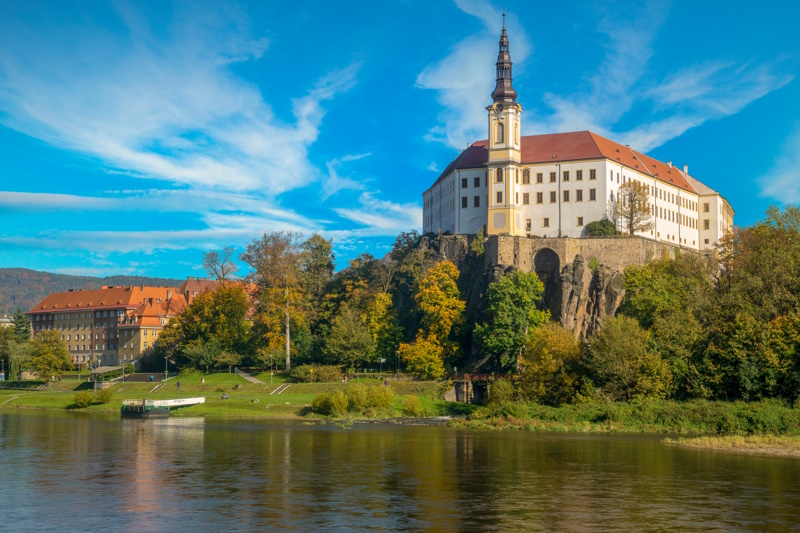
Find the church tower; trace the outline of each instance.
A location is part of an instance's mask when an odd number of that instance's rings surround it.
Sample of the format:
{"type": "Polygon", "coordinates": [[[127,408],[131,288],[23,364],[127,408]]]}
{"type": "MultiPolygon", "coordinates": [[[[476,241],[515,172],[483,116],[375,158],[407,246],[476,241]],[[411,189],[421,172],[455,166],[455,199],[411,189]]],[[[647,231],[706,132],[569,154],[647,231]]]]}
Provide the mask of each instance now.
{"type": "Polygon", "coordinates": [[[503,14],[503,24],[496,67],[497,71],[496,87],[492,94],[493,104],[487,107],[489,134],[488,176],[489,188],[487,234],[492,235],[500,234],[525,235],[519,202],[520,177],[521,171],[520,124],[522,108],[516,101],[517,93],[512,86],[512,63],[510,59],[508,39],[505,26],[505,14],[503,14]]]}

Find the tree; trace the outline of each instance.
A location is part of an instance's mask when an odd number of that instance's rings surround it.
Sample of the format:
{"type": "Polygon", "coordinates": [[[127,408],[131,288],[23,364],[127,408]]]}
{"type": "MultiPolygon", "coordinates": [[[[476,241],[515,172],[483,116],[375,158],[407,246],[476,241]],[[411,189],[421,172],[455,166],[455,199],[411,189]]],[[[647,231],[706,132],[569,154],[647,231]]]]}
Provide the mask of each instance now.
{"type": "Polygon", "coordinates": [[[415,299],[421,313],[421,325],[425,332],[425,337],[443,347],[453,327],[460,324],[463,320],[465,303],[460,297],[460,293],[456,284],[459,272],[456,266],[447,259],[431,268],[428,273],[421,281],[415,299]]]}
{"type": "Polygon", "coordinates": [[[18,307],[12,318],[13,322],[14,333],[18,340],[22,342],[26,342],[30,340],[31,336],[31,327],[30,322],[26,314],[18,307]]]}
{"type": "Polygon", "coordinates": [[[331,362],[347,365],[350,369],[372,360],[375,352],[375,340],[358,312],[345,303],[333,320],[330,332],[326,340],[325,349],[326,354],[331,362]]]}
{"type": "Polygon", "coordinates": [[[605,217],[600,220],[591,222],[586,225],[586,232],[587,236],[597,237],[606,236],[613,236],[617,234],[614,222],[605,217]]]}
{"type": "Polygon", "coordinates": [[[21,342],[15,339],[10,339],[6,345],[8,365],[8,375],[10,380],[19,380],[22,370],[30,360],[30,342],[21,342]]]}
{"type": "Polygon", "coordinates": [[[208,372],[209,368],[217,363],[218,357],[222,351],[222,347],[217,339],[212,339],[208,342],[196,341],[183,347],[180,353],[180,358],[195,368],[203,368],[208,372]]]}
{"type": "Polygon", "coordinates": [[[30,365],[40,378],[46,381],[57,375],[61,375],[65,371],[70,369],[73,365],[71,356],[65,343],[61,341],[59,333],[55,331],[43,331],[36,336],[30,343],[30,365]]]}
{"type": "Polygon", "coordinates": [[[527,273],[519,271],[506,275],[490,285],[487,292],[488,305],[486,311],[486,322],[475,326],[475,338],[484,351],[497,357],[498,366],[505,370],[515,369],[517,359],[527,341],[530,331],[546,323],[549,319],[549,312],[537,309],[537,304],[541,299],[545,288],[535,273],[527,273]]]}
{"type": "Polygon", "coordinates": [[[233,278],[238,270],[238,265],[234,262],[235,248],[231,246],[226,246],[220,252],[216,251],[210,251],[203,254],[203,266],[209,276],[215,278],[223,285],[233,278]]]}
{"type": "Polygon", "coordinates": [[[534,330],[531,334],[524,353],[520,358],[520,365],[522,369],[521,392],[535,402],[552,405],[558,405],[571,402],[578,388],[579,377],[580,347],[573,333],[556,323],[548,323],[534,330]]]}
{"type": "Polygon", "coordinates": [[[625,316],[605,317],[601,329],[589,343],[584,364],[596,384],[614,401],[627,401],[637,397],[665,397],[670,387],[671,376],[668,366],[659,355],[649,350],[649,333],[642,329],[634,319],[625,316]]]}
{"type": "Polygon", "coordinates": [[[481,256],[485,253],[485,239],[483,227],[481,227],[476,233],[472,242],[470,246],[472,251],[475,252],[476,255],[481,256]]]}
{"type": "Polygon", "coordinates": [[[398,346],[402,338],[402,330],[398,323],[397,310],[393,307],[391,293],[381,292],[376,295],[367,309],[365,322],[374,339],[376,356],[381,359],[395,359],[398,346]]]}
{"type": "Polygon", "coordinates": [[[615,210],[617,223],[621,225],[622,230],[628,233],[632,236],[637,232],[645,232],[651,230],[654,226],[649,197],[648,187],[642,183],[634,180],[629,180],[619,188],[614,208],[615,210]]]}
{"type": "Polygon", "coordinates": [[[270,232],[253,241],[241,256],[242,260],[249,264],[252,270],[248,277],[257,286],[259,293],[259,306],[257,317],[269,332],[274,325],[276,315],[283,314],[286,365],[284,369],[288,372],[291,367],[291,320],[302,320],[303,284],[301,266],[303,255],[299,240],[299,234],[288,232],[270,232]]]}
{"type": "Polygon", "coordinates": [[[405,363],[408,371],[417,374],[423,379],[440,379],[444,377],[443,352],[442,347],[437,343],[422,336],[418,336],[414,342],[409,344],[405,343],[401,343],[398,351],[400,359],[405,363]]]}
{"type": "Polygon", "coordinates": [[[227,366],[230,374],[232,366],[240,365],[242,360],[242,356],[236,352],[232,352],[223,350],[218,353],[215,359],[215,363],[217,367],[222,367],[227,366]]]}
{"type": "Polygon", "coordinates": [[[332,240],[327,240],[315,233],[301,245],[302,251],[302,274],[304,287],[306,294],[318,299],[322,296],[324,289],[328,282],[332,279],[335,267],[335,257],[332,251],[332,240]]]}

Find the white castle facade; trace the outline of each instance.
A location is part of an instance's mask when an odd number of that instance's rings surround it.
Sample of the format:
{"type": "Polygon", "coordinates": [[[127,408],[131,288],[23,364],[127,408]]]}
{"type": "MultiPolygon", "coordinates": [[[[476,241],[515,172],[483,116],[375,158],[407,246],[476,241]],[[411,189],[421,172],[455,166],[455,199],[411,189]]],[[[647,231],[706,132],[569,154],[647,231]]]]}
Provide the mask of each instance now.
{"type": "Polygon", "coordinates": [[[636,235],[697,250],[713,248],[719,239],[733,227],[734,211],[725,198],[690,175],[686,166],[680,169],[589,131],[528,136],[520,136],[522,108],[516,101],[517,94],[512,85],[511,64],[505,27],[503,27],[497,64],[497,86],[492,94],[493,103],[488,108],[488,140],[474,142],[446,168],[432,186],[423,193],[423,233],[474,234],[482,228],[490,235],[501,234],[520,236],[558,237],[584,237],[587,223],[608,217],[620,187],[630,180],[638,181],[648,189],[653,228],[636,235]]]}

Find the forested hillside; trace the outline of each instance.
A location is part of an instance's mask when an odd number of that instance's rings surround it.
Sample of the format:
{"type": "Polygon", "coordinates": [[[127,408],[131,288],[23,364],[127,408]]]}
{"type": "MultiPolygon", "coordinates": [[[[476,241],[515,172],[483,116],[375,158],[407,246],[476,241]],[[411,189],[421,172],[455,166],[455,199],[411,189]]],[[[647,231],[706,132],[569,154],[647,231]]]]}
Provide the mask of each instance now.
{"type": "Polygon", "coordinates": [[[49,294],[55,292],[66,291],[70,289],[96,289],[106,285],[123,285],[134,284],[178,286],[183,280],[120,275],[101,278],[97,277],[64,275],[19,268],[0,268],[0,315],[5,314],[10,315],[18,308],[27,311],[49,294]]]}

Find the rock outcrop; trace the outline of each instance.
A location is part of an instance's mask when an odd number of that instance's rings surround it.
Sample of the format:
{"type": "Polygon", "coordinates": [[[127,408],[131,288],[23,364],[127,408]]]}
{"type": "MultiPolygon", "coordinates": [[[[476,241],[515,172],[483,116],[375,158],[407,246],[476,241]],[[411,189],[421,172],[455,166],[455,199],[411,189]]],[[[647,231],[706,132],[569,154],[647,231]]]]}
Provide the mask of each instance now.
{"type": "Polygon", "coordinates": [[[599,329],[602,319],[608,315],[614,315],[624,299],[624,273],[601,265],[592,272],[581,255],[577,255],[572,264],[568,264],[561,270],[561,295],[560,316],[554,317],[565,327],[575,332],[576,337],[583,339],[590,337],[599,329]]]}

